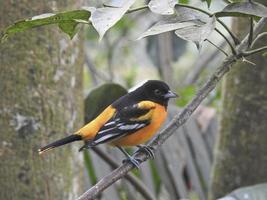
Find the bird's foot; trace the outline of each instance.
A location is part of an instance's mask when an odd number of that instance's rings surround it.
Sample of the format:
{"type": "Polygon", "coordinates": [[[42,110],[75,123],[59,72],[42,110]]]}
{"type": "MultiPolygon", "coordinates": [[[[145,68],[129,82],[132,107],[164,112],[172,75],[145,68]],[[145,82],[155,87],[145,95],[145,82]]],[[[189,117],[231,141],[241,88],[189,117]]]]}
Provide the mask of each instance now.
{"type": "Polygon", "coordinates": [[[133,156],[130,156],[128,157],[122,161],[123,163],[123,164],[127,162],[129,162],[133,164],[135,168],[136,167],[138,170],[140,167],[141,160],[138,159],[133,156]]]}
{"type": "Polygon", "coordinates": [[[141,151],[145,153],[149,156],[149,158],[153,159],[155,158],[154,149],[153,147],[144,145],[137,145],[138,149],[132,154],[134,155],[139,151],[141,151]]]}

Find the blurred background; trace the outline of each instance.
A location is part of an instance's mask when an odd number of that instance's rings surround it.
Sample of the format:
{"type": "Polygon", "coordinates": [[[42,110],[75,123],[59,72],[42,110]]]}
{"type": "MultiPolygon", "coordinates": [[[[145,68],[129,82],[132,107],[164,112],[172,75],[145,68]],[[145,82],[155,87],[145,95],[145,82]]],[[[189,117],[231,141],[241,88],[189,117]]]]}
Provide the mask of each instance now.
{"type": "MultiPolygon", "coordinates": [[[[109,104],[140,82],[151,79],[165,80],[181,97],[176,101],[172,101],[168,109],[169,113],[165,126],[191,99],[226,57],[223,53],[208,42],[204,42],[198,51],[195,44],[179,38],[172,32],[165,33],[136,40],[140,35],[160,19],[160,15],[146,11],[139,11],[124,16],[99,42],[99,36],[92,26],[83,26],[72,40],[53,26],[43,27],[15,35],[0,45],[0,140],[0,199],[75,199],[120,164],[124,157],[117,149],[104,145],[79,153],[80,143],[65,146],[43,156],[37,155],[37,150],[40,146],[74,132],[85,123],[91,120],[109,104]]],[[[216,199],[224,196],[237,188],[266,182],[267,167],[266,122],[267,117],[266,58],[261,55],[248,57],[256,66],[246,63],[237,63],[234,69],[205,100],[185,125],[179,129],[175,133],[156,153],[156,158],[142,164],[140,170],[133,170],[130,175],[112,185],[99,196],[98,200],[132,200],[152,199],[167,200],[188,199],[197,200],[216,199]]],[[[112,5],[120,4],[120,0],[106,1],[87,0],[83,1],[62,0],[56,1],[38,1],[29,0],[21,2],[9,1],[0,1],[0,31],[15,21],[43,13],[74,9],[84,6],[100,7],[105,3],[112,5]]],[[[249,18],[227,18],[222,19],[241,40],[249,32],[249,18]]],[[[229,2],[221,0],[212,2],[208,9],[206,1],[196,0],[182,0],[178,2],[203,9],[211,13],[222,10],[229,2]]],[[[226,42],[215,30],[208,39],[225,51],[230,52],[226,42]]],[[[217,28],[229,38],[229,34],[217,23],[217,28]]],[[[135,7],[147,4],[147,1],[136,1],[135,7]]],[[[267,191],[265,183],[259,193],[267,196],[263,191],[267,191]]],[[[267,43],[264,37],[259,43],[267,43]]],[[[134,148],[127,151],[133,152],[134,148]]]]}

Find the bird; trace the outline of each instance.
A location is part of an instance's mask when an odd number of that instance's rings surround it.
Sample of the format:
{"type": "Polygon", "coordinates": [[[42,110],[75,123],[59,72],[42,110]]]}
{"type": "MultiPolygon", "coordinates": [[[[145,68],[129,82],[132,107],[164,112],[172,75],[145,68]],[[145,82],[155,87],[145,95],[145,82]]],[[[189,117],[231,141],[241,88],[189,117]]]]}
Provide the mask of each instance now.
{"type": "Polygon", "coordinates": [[[39,154],[42,154],[57,147],[76,141],[84,140],[84,145],[78,150],[80,151],[91,148],[100,144],[106,143],[119,149],[127,158],[122,162],[128,161],[132,163],[135,167],[139,168],[140,160],[136,159],[134,156],[138,150],[143,151],[147,153],[149,157],[154,157],[153,148],[144,144],[151,139],[160,128],[167,116],[167,107],[170,98],[178,98],[177,94],[171,91],[169,86],[165,82],[158,80],[149,80],[130,92],[119,98],[106,108],[94,119],[82,127],[74,133],[62,139],[58,140],[38,149],[39,154]],[[138,147],[138,149],[131,157],[124,148],[134,146],[138,147]]]}

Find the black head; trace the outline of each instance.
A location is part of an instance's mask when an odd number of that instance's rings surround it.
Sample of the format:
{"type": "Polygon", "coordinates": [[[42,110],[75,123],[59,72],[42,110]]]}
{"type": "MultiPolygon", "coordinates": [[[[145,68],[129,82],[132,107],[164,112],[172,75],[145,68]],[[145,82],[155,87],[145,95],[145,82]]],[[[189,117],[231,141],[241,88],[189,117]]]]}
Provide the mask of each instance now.
{"type": "Polygon", "coordinates": [[[169,99],[178,97],[178,95],[172,92],[169,87],[165,82],[157,80],[150,80],[146,82],[142,85],[142,86],[136,89],[136,90],[132,92],[139,97],[137,98],[142,98],[139,100],[149,100],[158,103],[162,105],[167,106],[168,102],[169,99]]]}

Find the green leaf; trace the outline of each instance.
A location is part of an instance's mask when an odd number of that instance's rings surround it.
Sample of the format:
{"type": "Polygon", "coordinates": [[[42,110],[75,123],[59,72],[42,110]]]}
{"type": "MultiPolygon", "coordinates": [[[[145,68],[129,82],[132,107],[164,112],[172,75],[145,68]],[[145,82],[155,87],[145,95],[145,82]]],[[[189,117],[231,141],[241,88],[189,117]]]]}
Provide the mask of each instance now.
{"type": "Polygon", "coordinates": [[[243,2],[233,3],[228,5],[220,12],[215,13],[216,16],[219,17],[236,16],[241,17],[254,16],[263,17],[267,17],[267,7],[259,3],[252,1],[250,2],[243,2]]]}
{"type": "Polygon", "coordinates": [[[72,11],[68,11],[55,14],[51,13],[47,13],[32,17],[32,18],[27,19],[18,21],[4,30],[4,35],[2,39],[7,37],[15,33],[21,32],[37,27],[53,24],[58,24],[59,28],[64,32],[68,34],[71,38],[75,35],[76,31],[76,28],[77,24],[82,22],[81,20],[88,22],[88,20],[90,16],[90,12],[87,10],[74,10],[72,11]]]}
{"type": "Polygon", "coordinates": [[[191,85],[189,86],[188,86],[179,91],[179,95],[180,97],[177,101],[177,105],[181,107],[184,107],[194,96],[196,92],[196,87],[191,85]]]}
{"type": "Polygon", "coordinates": [[[127,94],[127,90],[121,86],[117,84],[111,83],[107,84],[105,84],[98,87],[92,90],[88,95],[85,100],[85,122],[88,122],[92,120],[97,116],[108,106],[120,97],[126,94],[127,94]]]}
{"type": "Polygon", "coordinates": [[[76,28],[78,24],[77,22],[61,22],[63,23],[59,23],[59,25],[58,25],[61,30],[70,36],[71,40],[77,32],[77,29],[76,28]]]}
{"type": "Polygon", "coordinates": [[[184,4],[189,4],[189,0],[179,0],[179,3],[184,4]]]}

